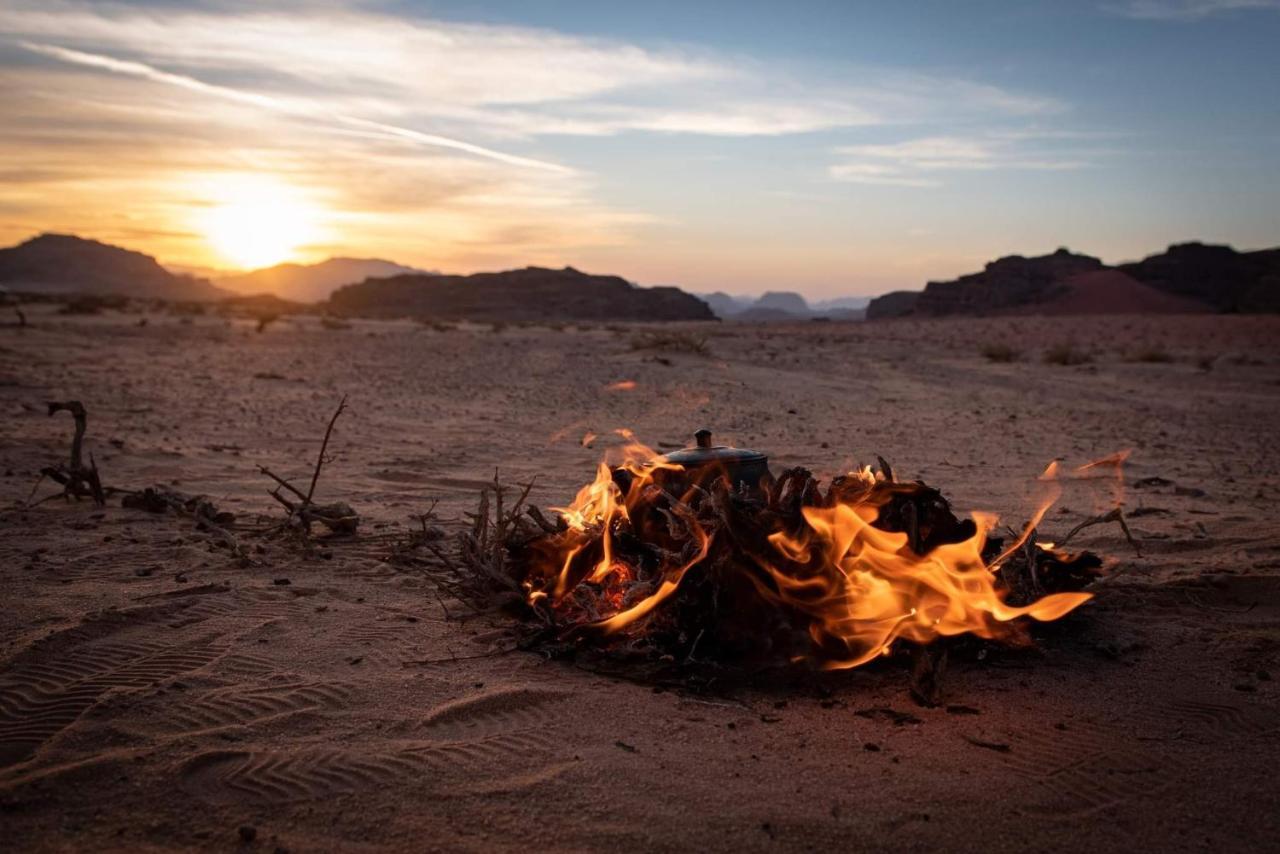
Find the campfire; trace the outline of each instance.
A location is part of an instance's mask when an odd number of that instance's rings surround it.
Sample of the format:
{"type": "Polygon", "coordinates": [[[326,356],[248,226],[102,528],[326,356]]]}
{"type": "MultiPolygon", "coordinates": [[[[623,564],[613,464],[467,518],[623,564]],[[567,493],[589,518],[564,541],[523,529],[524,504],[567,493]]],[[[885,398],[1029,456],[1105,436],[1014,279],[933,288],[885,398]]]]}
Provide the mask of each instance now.
{"type": "MultiPolygon", "coordinates": [[[[822,483],[802,467],[772,475],[762,453],[713,445],[709,431],[698,431],[696,446],[662,456],[620,430],[627,442],[600,463],[595,477],[553,521],[521,501],[480,536],[493,544],[482,578],[513,593],[530,627],[527,644],[562,650],[592,649],[677,663],[707,662],[745,667],[800,661],[825,669],[853,668],[898,652],[965,635],[1006,644],[1028,643],[1028,623],[1057,620],[1092,598],[1084,589],[1101,575],[1103,560],[1087,552],[1073,552],[1038,539],[1037,530],[1067,477],[1120,477],[1125,455],[1119,454],[1064,473],[1054,462],[1037,479],[1043,497],[1020,533],[996,535],[997,517],[981,512],[960,520],[938,490],[919,482],[901,482],[885,461],[822,483]]],[[[1086,523],[1123,520],[1116,511],[1086,523]]]]}

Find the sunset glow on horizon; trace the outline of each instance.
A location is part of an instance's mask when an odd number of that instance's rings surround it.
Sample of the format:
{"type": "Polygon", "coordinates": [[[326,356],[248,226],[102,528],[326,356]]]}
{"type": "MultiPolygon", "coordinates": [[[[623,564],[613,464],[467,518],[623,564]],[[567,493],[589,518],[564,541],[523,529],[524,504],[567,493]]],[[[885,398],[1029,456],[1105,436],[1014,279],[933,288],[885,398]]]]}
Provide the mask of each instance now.
{"type": "Polygon", "coordinates": [[[804,4],[738,17],[732,4],[668,4],[632,9],[596,4],[301,2],[271,7],[233,2],[92,3],[85,0],[0,0],[0,245],[16,243],[44,230],[74,233],[154,254],[166,265],[227,270],[355,255],[456,272],[561,265],[698,291],[796,290],[812,297],[878,293],[964,273],[1001,254],[1049,252],[1062,245],[1118,263],[1190,238],[1247,248],[1275,243],[1272,214],[1280,183],[1271,154],[1280,124],[1269,103],[1280,3],[1215,0],[950,4],[804,4]]]}
{"type": "Polygon", "coordinates": [[[299,250],[319,237],[318,222],[322,212],[300,197],[299,193],[268,176],[230,176],[213,189],[214,204],[196,216],[195,226],[215,251],[223,266],[245,269],[271,266],[288,261],[308,260],[299,250]]]}

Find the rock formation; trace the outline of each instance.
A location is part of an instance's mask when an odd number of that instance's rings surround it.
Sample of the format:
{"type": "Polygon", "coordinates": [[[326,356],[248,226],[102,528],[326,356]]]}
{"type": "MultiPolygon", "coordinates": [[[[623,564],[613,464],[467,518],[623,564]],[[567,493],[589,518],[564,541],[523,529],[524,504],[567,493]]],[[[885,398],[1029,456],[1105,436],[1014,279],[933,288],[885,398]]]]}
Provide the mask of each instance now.
{"type": "Polygon", "coordinates": [[[1280,248],[1240,253],[1230,247],[1186,242],[1140,261],[1109,268],[1096,258],[1063,250],[1037,257],[1009,256],[987,264],[983,271],[944,282],[930,282],[922,292],[899,291],[874,299],[868,309],[868,319],[962,315],[1235,312],[1280,312],[1280,248]]]}
{"type": "Polygon", "coordinates": [[[532,267],[511,271],[465,275],[406,275],[369,280],[337,289],[327,306],[331,313],[348,316],[385,317],[407,316],[448,320],[462,319],[493,322],[574,320],[579,321],[671,321],[716,319],[706,303],[674,287],[640,288],[617,276],[590,275],[569,267],[560,270],[532,267]]]}
{"type": "Polygon", "coordinates": [[[1119,269],[1137,280],[1168,293],[1200,301],[1221,312],[1280,312],[1280,249],[1238,252],[1229,246],[1191,242],[1171,246],[1163,253],[1150,256],[1142,261],[1120,265],[1119,269]]]}
{"type": "Polygon", "coordinates": [[[179,301],[212,301],[229,295],[204,279],[175,274],[165,269],[151,256],[96,241],[65,234],[43,234],[16,246],[0,250],[0,283],[13,291],[39,293],[66,293],[100,294],[179,301]]]}

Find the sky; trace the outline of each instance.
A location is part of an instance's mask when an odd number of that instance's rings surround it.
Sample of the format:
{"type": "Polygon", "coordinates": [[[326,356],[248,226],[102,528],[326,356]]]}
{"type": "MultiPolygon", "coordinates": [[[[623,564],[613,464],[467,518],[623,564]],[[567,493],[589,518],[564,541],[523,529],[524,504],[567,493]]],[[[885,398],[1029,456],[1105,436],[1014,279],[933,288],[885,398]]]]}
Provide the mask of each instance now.
{"type": "Polygon", "coordinates": [[[377,257],[448,272],[569,265],[646,284],[674,284],[696,292],[794,290],[813,298],[875,294],[968,273],[1001,254],[1040,254],[1064,246],[1115,262],[1140,258],[1174,242],[1197,239],[1255,249],[1280,243],[1280,0],[966,0],[731,2],[474,2],[297,0],[279,3],[156,0],[134,3],[0,0],[0,245],[46,231],[70,232],[144,251],[173,266],[229,270],[337,256],[377,257]]]}

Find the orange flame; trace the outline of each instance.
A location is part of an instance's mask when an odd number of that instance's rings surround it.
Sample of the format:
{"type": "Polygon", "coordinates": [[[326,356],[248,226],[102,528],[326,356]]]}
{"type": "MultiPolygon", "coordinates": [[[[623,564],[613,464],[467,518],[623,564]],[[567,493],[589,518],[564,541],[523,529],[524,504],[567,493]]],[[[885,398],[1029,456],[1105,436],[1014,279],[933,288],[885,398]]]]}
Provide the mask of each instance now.
{"type": "MultiPolygon", "coordinates": [[[[897,491],[914,487],[887,482],[869,467],[850,474],[841,488],[830,493],[825,506],[802,506],[800,529],[766,531],[760,548],[741,545],[736,535],[703,521],[686,503],[697,487],[662,511],[666,525],[681,532],[679,552],[663,551],[659,568],[642,568],[617,555],[616,538],[634,530],[633,514],[654,512],[654,496],[664,494],[654,478],[661,470],[682,470],[639,442],[627,431],[616,431],[628,441],[599,465],[595,479],[559,512],[568,529],[543,567],[526,584],[531,604],[547,598],[553,608],[584,602],[586,628],[608,635],[633,626],[653,614],[707,556],[717,537],[729,537],[743,571],[761,599],[800,617],[823,668],[853,668],[887,653],[896,638],[923,644],[942,637],[968,633],[991,639],[1017,639],[1019,619],[1056,620],[1091,598],[1090,593],[1053,593],[1021,607],[1008,604],[996,570],[1027,542],[1062,491],[1058,464],[1053,462],[1039,479],[1044,489],[1032,517],[1020,536],[994,560],[984,561],[983,554],[998,517],[974,512],[974,533],[962,541],[916,552],[909,534],[876,527],[882,509],[897,491]]],[[[1074,476],[1112,465],[1119,476],[1124,454],[1076,468],[1074,476]]],[[[1051,543],[1036,543],[1040,549],[1052,549],[1051,543]]]]}

